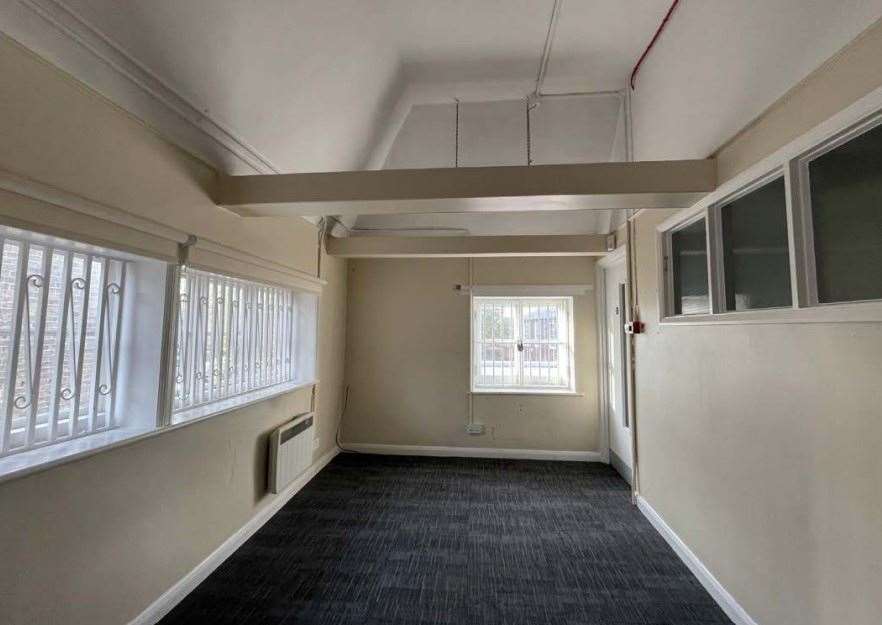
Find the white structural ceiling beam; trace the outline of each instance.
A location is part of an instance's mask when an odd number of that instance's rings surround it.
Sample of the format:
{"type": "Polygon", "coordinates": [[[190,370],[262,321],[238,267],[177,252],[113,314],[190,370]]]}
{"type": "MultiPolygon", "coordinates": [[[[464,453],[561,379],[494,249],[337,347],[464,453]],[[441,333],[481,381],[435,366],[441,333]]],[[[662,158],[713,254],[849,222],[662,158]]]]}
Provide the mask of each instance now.
{"type": "Polygon", "coordinates": [[[391,237],[367,236],[340,238],[328,238],[327,243],[327,253],[333,256],[355,258],[447,257],[494,257],[517,256],[601,256],[607,253],[606,236],[596,235],[526,235],[522,236],[489,236],[391,237]]]}
{"type": "Polygon", "coordinates": [[[409,213],[442,213],[600,209],[681,208],[691,205],[716,187],[716,169],[714,160],[681,160],[671,161],[389,170],[234,176],[221,176],[216,195],[217,203],[243,216],[310,216],[409,213]]]}

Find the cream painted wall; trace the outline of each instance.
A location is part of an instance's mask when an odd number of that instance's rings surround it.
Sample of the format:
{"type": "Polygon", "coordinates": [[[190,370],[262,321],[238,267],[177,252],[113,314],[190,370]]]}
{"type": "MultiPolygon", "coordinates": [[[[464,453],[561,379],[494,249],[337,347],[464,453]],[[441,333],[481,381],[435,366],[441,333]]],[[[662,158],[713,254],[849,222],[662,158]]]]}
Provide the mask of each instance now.
{"type": "MultiPolygon", "coordinates": [[[[636,219],[637,278],[641,316],[648,330],[636,338],[639,475],[641,493],[759,625],[877,625],[882,611],[882,501],[879,486],[882,481],[882,385],[882,325],[875,323],[719,325],[674,327],[659,325],[657,305],[656,226],[672,213],[668,211],[645,211],[636,219]]],[[[878,63],[882,50],[879,24],[793,91],[721,154],[729,172],[738,171],[881,84],[878,63]]],[[[667,126],[681,141],[689,112],[685,109],[680,120],[667,126]]]]}
{"type": "Polygon", "coordinates": [[[637,219],[638,279],[641,313],[648,330],[636,340],[640,492],[759,624],[792,625],[876,625],[882,612],[882,499],[878,496],[882,475],[882,385],[882,324],[813,324],[659,327],[656,299],[655,227],[668,213],[660,210],[637,219]]]}
{"type": "MultiPolygon", "coordinates": [[[[348,443],[593,451],[599,449],[599,427],[597,411],[595,302],[593,293],[575,298],[577,390],[582,397],[475,396],[474,404],[475,421],[486,425],[485,435],[466,435],[469,381],[469,297],[454,291],[454,285],[468,283],[468,259],[350,259],[346,379],[351,391],[341,438],[348,443]]],[[[594,259],[586,257],[558,257],[550,258],[474,258],[473,279],[477,285],[528,284],[586,284],[594,282],[594,259]]]]}
{"type": "MultiPolygon", "coordinates": [[[[0,623],[116,625],[130,621],[273,500],[265,485],[267,436],[277,426],[310,406],[310,391],[302,390],[0,485],[0,623]]],[[[144,217],[207,237],[308,273],[316,271],[316,230],[301,219],[244,220],[214,206],[206,192],[216,172],[167,143],[135,119],[4,38],[0,41],[0,168],[144,217]]],[[[341,397],[345,333],[346,261],[326,256],[322,269],[326,285],[320,304],[319,375],[316,458],[332,450],[341,397]]],[[[70,220],[70,211],[28,200],[34,219],[52,226],[54,212],[70,220]]],[[[150,238],[131,233],[127,245],[147,244],[150,238]]],[[[23,201],[20,197],[3,193],[0,202],[23,201]]]]}

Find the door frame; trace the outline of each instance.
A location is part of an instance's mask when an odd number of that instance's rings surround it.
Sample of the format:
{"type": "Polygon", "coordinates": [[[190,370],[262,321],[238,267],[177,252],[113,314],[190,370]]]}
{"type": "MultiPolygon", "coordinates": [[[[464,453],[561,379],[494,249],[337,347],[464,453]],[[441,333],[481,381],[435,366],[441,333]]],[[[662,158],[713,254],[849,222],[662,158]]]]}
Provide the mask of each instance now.
{"type": "MultiPolygon", "coordinates": [[[[607,330],[606,307],[607,302],[606,293],[606,279],[607,269],[619,263],[627,263],[627,243],[599,259],[595,265],[595,281],[598,359],[598,412],[600,419],[600,439],[601,446],[600,453],[602,462],[610,464],[610,427],[609,402],[607,364],[608,353],[606,337],[607,330]]],[[[626,352],[624,356],[625,369],[622,373],[625,381],[629,380],[630,368],[630,354],[626,352]]],[[[628,322],[629,312],[629,306],[625,306],[624,319],[628,322]]],[[[634,428],[629,428],[632,437],[634,428]]],[[[628,292],[626,281],[626,298],[628,292]]],[[[630,412],[630,401],[627,408],[630,412]]]]}

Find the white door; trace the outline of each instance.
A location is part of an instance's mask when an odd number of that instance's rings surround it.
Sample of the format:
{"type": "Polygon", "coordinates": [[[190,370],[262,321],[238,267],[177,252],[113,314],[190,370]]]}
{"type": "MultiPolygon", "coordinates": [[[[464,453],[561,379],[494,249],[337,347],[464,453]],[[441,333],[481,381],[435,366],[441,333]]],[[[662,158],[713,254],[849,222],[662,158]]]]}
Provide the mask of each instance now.
{"type": "Polygon", "coordinates": [[[619,261],[612,263],[604,268],[605,309],[606,377],[606,390],[610,456],[611,462],[630,483],[631,476],[632,458],[631,437],[628,407],[628,397],[626,376],[627,338],[624,328],[626,322],[627,309],[626,267],[624,258],[619,261]]]}

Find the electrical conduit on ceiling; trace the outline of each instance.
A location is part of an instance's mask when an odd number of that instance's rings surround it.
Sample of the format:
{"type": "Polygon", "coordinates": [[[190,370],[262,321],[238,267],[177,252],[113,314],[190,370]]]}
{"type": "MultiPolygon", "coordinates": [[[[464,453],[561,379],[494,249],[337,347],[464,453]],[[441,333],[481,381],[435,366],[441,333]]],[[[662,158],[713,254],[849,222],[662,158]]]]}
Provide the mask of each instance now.
{"type": "Polygon", "coordinates": [[[635,90],[636,78],[638,73],[643,63],[652,49],[655,45],[661,34],[666,27],[672,14],[677,7],[680,0],[674,0],[666,14],[646,48],[638,60],[631,73],[629,81],[630,89],[635,90]]]}
{"type": "Polygon", "coordinates": [[[538,98],[541,93],[542,84],[543,85],[553,43],[554,36],[559,18],[563,0],[554,0],[554,3],[543,49],[533,95],[534,98],[538,98]]]}

